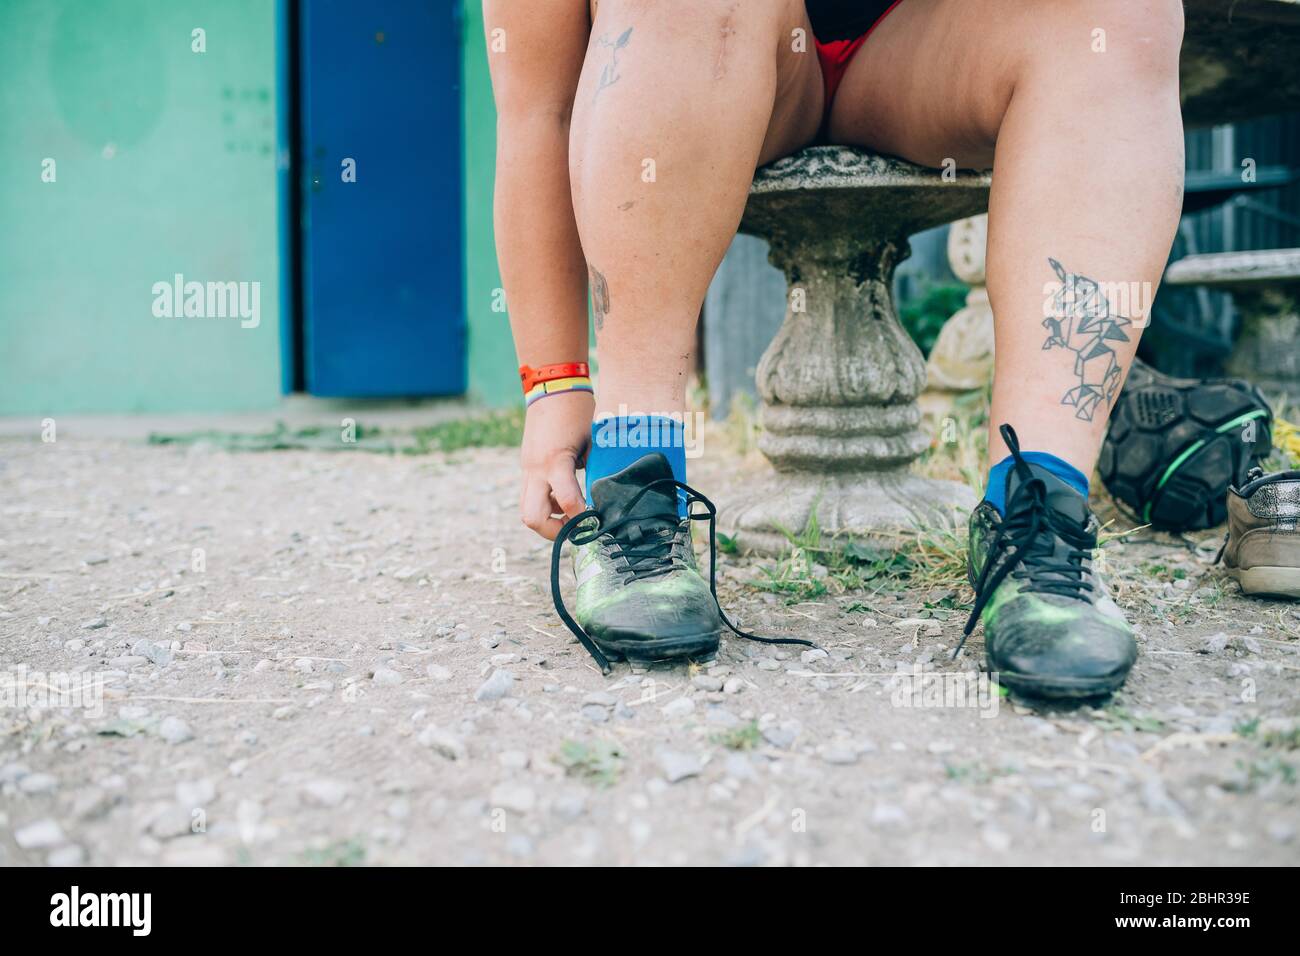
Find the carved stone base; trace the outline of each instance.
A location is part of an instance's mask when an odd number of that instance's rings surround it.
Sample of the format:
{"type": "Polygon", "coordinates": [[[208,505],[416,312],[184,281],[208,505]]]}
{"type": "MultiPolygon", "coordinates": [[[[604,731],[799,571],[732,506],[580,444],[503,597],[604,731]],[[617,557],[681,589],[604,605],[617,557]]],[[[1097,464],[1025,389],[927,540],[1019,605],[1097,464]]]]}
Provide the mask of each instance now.
{"type": "Polygon", "coordinates": [[[725,510],[720,530],[736,539],[739,548],[772,555],[791,550],[790,536],[799,536],[810,527],[814,511],[823,545],[840,546],[854,541],[894,550],[907,547],[910,534],[919,527],[962,527],[977,502],[973,490],[962,484],[923,478],[903,470],[819,475],[809,472],[777,472],[746,488],[744,501],[725,510]]]}
{"type": "Polygon", "coordinates": [[[922,427],[917,397],[925,387],[925,360],[898,321],[891,291],[895,265],[908,254],[907,235],[979,211],[987,204],[989,177],[965,172],[957,177],[849,149],[820,146],[768,166],[756,176],[740,230],[768,239],[771,261],[785,273],[788,285],[786,319],[756,369],[763,430],[758,447],[775,468],[766,478],[742,488],[722,506],[720,526],[745,548],[776,554],[790,547],[789,536],[804,533],[815,513],[824,541],[869,541],[888,547],[905,547],[905,534],[918,526],[953,521],[952,506],[974,507],[974,493],[960,484],[922,479],[905,468],[932,444],[922,427]]]}

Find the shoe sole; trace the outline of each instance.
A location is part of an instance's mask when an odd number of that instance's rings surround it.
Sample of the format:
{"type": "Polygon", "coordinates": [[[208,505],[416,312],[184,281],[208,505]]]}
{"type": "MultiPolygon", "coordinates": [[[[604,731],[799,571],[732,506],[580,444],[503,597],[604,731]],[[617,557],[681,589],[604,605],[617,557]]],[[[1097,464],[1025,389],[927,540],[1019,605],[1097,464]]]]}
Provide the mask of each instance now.
{"type": "Polygon", "coordinates": [[[1245,569],[1233,568],[1229,570],[1229,574],[1238,581],[1244,593],[1255,596],[1300,599],[1300,568],[1285,567],[1259,566],[1245,569]]]}
{"type": "MultiPolygon", "coordinates": [[[[1121,674],[1098,678],[1080,678],[1058,677],[1044,678],[1001,671],[996,672],[998,683],[1020,696],[1030,698],[1076,700],[1111,696],[1123,685],[1128,675],[1128,669],[1121,674]]],[[[989,661],[989,666],[992,671],[994,666],[989,661]]]]}
{"type": "Polygon", "coordinates": [[[594,643],[612,660],[623,660],[636,663],[650,663],[687,658],[695,660],[709,660],[716,656],[720,645],[720,632],[666,638],[614,641],[604,640],[590,634],[594,643]]]}

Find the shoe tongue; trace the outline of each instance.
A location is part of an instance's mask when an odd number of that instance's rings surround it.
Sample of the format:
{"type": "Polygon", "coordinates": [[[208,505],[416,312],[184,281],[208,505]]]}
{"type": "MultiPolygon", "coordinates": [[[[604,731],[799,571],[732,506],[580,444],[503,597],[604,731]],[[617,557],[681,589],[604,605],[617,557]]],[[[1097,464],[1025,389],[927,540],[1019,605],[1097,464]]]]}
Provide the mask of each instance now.
{"type": "MultiPolygon", "coordinates": [[[[1088,522],[1089,512],[1087,500],[1072,486],[1042,466],[1032,463],[1026,463],[1032,478],[1041,479],[1046,488],[1046,502],[1049,507],[1083,526],[1088,522]]],[[[1006,500],[1009,503],[1022,482],[1018,467],[1013,466],[1007,476],[1006,500]]]]}
{"type": "Polygon", "coordinates": [[[655,452],[644,456],[619,472],[596,480],[591,487],[593,507],[602,515],[602,523],[607,525],[628,516],[677,515],[677,492],[676,487],[666,483],[646,491],[628,512],[628,505],[641,489],[653,482],[674,477],[668,461],[662,453],[655,452]]]}

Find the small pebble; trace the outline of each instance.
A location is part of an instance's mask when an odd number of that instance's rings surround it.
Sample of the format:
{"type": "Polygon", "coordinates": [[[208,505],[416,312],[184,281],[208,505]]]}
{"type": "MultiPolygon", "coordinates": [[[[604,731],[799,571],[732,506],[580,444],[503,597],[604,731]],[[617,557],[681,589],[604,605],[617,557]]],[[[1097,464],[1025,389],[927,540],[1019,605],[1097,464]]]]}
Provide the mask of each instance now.
{"type": "Polygon", "coordinates": [[[684,779],[695,776],[702,772],[703,766],[698,756],[662,747],[655,756],[669,783],[676,783],[684,779]]]}
{"type": "Polygon", "coordinates": [[[186,742],[194,738],[193,731],[185,721],[175,716],[167,716],[160,723],[157,730],[158,736],[168,743],[174,745],[186,742]]]}
{"type": "Polygon", "coordinates": [[[71,844],[54,850],[47,857],[46,862],[49,867],[65,867],[78,866],[85,862],[86,855],[84,850],[80,845],[71,844]]]}
{"type": "Polygon", "coordinates": [[[504,768],[514,770],[522,770],[527,768],[529,764],[529,757],[524,751],[514,750],[501,751],[498,757],[498,761],[504,768]]]}
{"type": "Polygon", "coordinates": [[[871,816],[871,822],[877,826],[895,826],[904,824],[908,821],[908,816],[905,810],[897,805],[882,803],[874,807],[871,816]]]}
{"type": "Polygon", "coordinates": [[[839,743],[833,743],[820,748],[820,756],[824,762],[834,765],[850,765],[856,763],[859,755],[857,749],[847,744],[839,743]]]}
{"type": "Polygon", "coordinates": [[[57,822],[51,819],[43,819],[14,830],[13,835],[15,841],[20,848],[29,850],[52,848],[63,844],[66,840],[63,830],[57,822]]]}
{"type": "Polygon", "coordinates": [[[532,788],[525,785],[506,782],[499,784],[493,788],[489,796],[489,802],[495,807],[499,807],[509,811],[523,814],[529,812],[534,808],[536,801],[536,795],[532,788]]]}
{"type": "Polygon", "coordinates": [[[203,779],[191,781],[184,781],[177,783],[175,790],[177,801],[182,806],[193,808],[203,807],[214,801],[216,794],[216,787],[210,780],[203,779]]]}
{"type": "Polygon", "coordinates": [[[418,734],[417,741],[422,745],[429,748],[449,760],[464,760],[467,755],[467,749],[465,744],[459,737],[452,733],[434,726],[428,726],[418,734]]]}
{"type": "Polygon", "coordinates": [[[672,719],[680,718],[691,714],[695,709],[695,703],[693,699],[685,697],[679,697],[661,708],[662,716],[672,719]]]}
{"type": "Polygon", "coordinates": [[[478,688],[474,695],[475,700],[481,702],[489,702],[499,700],[510,694],[514,681],[514,676],[510,671],[498,669],[478,688]]]}
{"type": "Polygon", "coordinates": [[[344,782],[330,779],[318,779],[307,783],[300,789],[300,796],[303,802],[309,805],[326,808],[333,808],[342,804],[350,792],[350,785],[344,782]]]}
{"type": "Polygon", "coordinates": [[[173,657],[169,648],[163,647],[149,640],[138,640],[132,647],[132,655],[144,658],[158,666],[165,666],[171,663],[173,657]]]}
{"type": "Polygon", "coordinates": [[[18,782],[18,789],[25,794],[36,794],[47,793],[56,789],[58,782],[57,778],[47,773],[34,773],[23,776],[18,782]]]}

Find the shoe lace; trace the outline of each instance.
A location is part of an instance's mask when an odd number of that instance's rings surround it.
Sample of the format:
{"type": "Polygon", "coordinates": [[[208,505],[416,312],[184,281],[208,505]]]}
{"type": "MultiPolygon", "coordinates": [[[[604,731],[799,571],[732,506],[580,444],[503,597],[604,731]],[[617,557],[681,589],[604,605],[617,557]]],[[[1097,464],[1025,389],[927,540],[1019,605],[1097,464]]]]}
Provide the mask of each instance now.
{"type": "Polygon", "coordinates": [[[734,624],[721,607],[716,590],[717,547],[716,536],[716,506],[706,497],[681,481],[665,478],[650,482],[637,491],[625,507],[623,517],[603,526],[601,513],[592,507],[568,520],[557,535],[552,549],[551,587],[554,606],[561,619],[599,666],[603,674],[610,674],[612,667],[605,656],[567,610],[560,587],[560,572],[562,548],[566,541],[578,546],[609,535],[625,563],[629,581],[651,578],[686,566],[675,554],[677,535],[672,531],[680,526],[680,518],[675,510],[642,515],[631,514],[634,507],[647,492],[658,486],[686,492],[687,519],[694,521],[707,520],[709,529],[710,591],[722,621],[728,629],[740,638],[766,644],[818,647],[814,642],[805,639],[766,637],[742,630],[734,624]],[[644,530],[647,525],[658,526],[649,536],[644,530]],[[696,501],[704,506],[704,512],[693,511],[696,501]]]}
{"type": "Polygon", "coordinates": [[[1094,588],[1083,562],[1092,556],[1096,546],[1096,534],[1048,506],[1046,483],[1033,475],[1022,457],[1014,430],[1004,423],[999,430],[1012,456],[1021,482],[1006,504],[1006,514],[989,548],[990,556],[974,585],[975,602],[953,657],[957,657],[976,626],[984,609],[998,588],[1008,576],[1028,582],[1025,590],[1083,600],[1094,588]],[[1062,555],[1056,555],[1056,538],[1063,540],[1070,548],[1062,555]]]}

